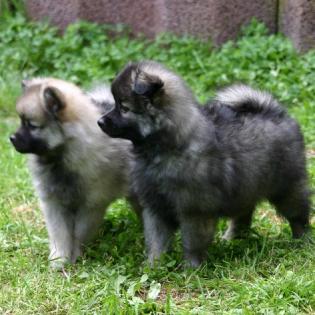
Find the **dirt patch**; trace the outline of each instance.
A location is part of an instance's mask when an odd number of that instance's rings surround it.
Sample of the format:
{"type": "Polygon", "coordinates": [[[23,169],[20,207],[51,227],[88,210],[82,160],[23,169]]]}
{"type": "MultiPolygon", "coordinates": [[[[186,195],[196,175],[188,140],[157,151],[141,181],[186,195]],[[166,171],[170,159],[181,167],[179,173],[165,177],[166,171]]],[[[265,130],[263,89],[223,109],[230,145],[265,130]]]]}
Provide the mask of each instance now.
{"type": "Polygon", "coordinates": [[[26,222],[30,223],[34,226],[42,226],[44,225],[44,221],[41,215],[38,210],[35,210],[38,208],[37,205],[31,204],[22,204],[18,206],[13,208],[12,208],[11,212],[15,219],[22,220],[26,222]]]}

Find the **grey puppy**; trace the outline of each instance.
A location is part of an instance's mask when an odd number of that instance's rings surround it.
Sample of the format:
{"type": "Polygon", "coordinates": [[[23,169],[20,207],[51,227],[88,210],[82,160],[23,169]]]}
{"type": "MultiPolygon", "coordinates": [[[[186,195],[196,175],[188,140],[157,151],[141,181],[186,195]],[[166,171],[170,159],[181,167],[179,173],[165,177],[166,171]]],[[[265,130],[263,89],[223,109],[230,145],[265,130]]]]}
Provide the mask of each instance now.
{"type": "Polygon", "coordinates": [[[265,199],[271,202],[280,214],[288,220],[295,238],[300,238],[308,231],[310,205],[303,139],[299,126],[269,94],[256,90],[244,85],[235,85],[219,92],[215,100],[204,106],[198,106],[196,99],[181,78],[160,64],[150,61],[145,61],[127,65],[112,83],[112,91],[116,104],[115,109],[100,119],[98,123],[109,136],[129,139],[133,142],[136,160],[132,173],[133,185],[143,207],[143,218],[145,238],[149,259],[151,263],[169,248],[175,229],[180,228],[185,256],[191,266],[198,266],[206,256],[207,249],[214,235],[217,220],[222,217],[230,218],[231,222],[224,236],[225,239],[231,239],[249,230],[254,210],[258,202],[265,199]]]}
{"type": "Polygon", "coordinates": [[[9,138],[18,152],[28,154],[29,168],[33,178],[34,185],[40,200],[40,206],[44,215],[49,236],[51,266],[55,268],[61,268],[65,262],[75,262],[82,252],[82,246],[95,237],[99,228],[103,221],[104,213],[108,205],[117,198],[128,196],[128,174],[131,155],[131,142],[121,139],[113,139],[105,135],[97,125],[97,121],[101,115],[113,106],[114,102],[110,90],[106,87],[100,87],[86,95],[80,88],[71,83],[51,78],[37,78],[24,82],[24,93],[18,101],[16,108],[21,120],[21,127],[9,138]]]}

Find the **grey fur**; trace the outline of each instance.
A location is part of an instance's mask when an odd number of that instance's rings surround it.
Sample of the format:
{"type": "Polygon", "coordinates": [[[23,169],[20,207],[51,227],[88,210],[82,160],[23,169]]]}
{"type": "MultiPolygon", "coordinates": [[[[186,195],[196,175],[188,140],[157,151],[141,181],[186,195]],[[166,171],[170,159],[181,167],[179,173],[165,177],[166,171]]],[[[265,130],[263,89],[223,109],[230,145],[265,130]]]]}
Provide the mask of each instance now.
{"type": "MultiPolygon", "coordinates": [[[[129,195],[128,173],[131,156],[131,142],[120,139],[113,139],[103,134],[97,125],[97,120],[103,112],[102,108],[94,105],[89,98],[95,95],[93,91],[87,96],[77,87],[69,82],[48,78],[37,78],[24,83],[25,91],[17,105],[17,109],[21,117],[28,119],[41,127],[31,131],[32,136],[39,138],[46,144],[47,150],[42,154],[29,154],[28,158],[29,166],[33,179],[33,183],[40,200],[40,206],[44,215],[49,236],[51,266],[55,268],[61,268],[65,262],[75,262],[77,257],[81,255],[83,246],[97,235],[98,229],[102,223],[105,211],[109,204],[118,198],[129,195]],[[49,113],[43,94],[47,87],[56,91],[63,101],[65,113],[49,113]]],[[[111,102],[108,92],[108,88],[103,87],[105,103],[111,102]]],[[[97,100],[101,101],[102,96],[100,87],[97,91],[97,100]]]]}
{"type": "Polygon", "coordinates": [[[303,137],[297,123],[272,96],[244,85],[233,86],[218,93],[217,97],[207,105],[201,107],[182,79],[161,65],[150,61],[145,61],[128,65],[117,77],[111,86],[116,103],[116,110],[104,116],[99,123],[103,130],[110,135],[123,137],[133,140],[135,147],[136,161],[132,173],[132,182],[144,209],[143,214],[145,239],[149,257],[151,263],[168,249],[175,230],[180,228],[185,256],[192,266],[198,266],[205,257],[213,236],[218,218],[225,217],[232,219],[224,238],[230,239],[248,231],[255,206],[262,200],[268,200],[276,207],[277,211],[289,221],[294,237],[301,237],[308,231],[310,202],[305,161],[303,137]],[[128,110],[121,111],[121,99],[128,110]],[[123,126],[119,134],[119,126],[123,126]]]}
{"type": "Polygon", "coordinates": [[[87,91],[87,95],[95,105],[99,107],[102,114],[104,114],[112,110],[115,104],[113,96],[110,90],[110,86],[108,86],[104,84],[96,84],[91,90],[87,91]]]}

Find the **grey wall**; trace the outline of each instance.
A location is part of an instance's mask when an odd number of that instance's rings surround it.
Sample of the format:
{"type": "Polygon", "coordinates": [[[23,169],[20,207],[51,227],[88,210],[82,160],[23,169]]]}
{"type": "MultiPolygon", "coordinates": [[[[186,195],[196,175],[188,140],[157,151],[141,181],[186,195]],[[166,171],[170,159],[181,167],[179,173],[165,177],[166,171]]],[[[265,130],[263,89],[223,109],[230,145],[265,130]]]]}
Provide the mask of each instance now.
{"type": "Polygon", "coordinates": [[[47,19],[52,23],[63,29],[70,23],[79,19],[83,19],[100,23],[121,23],[129,25],[134,33],[142,33],[149,37],[153,37],[161,31],[168,31],[178,34],[190,34],[205,39],[211,38],[214,43],[219,45],[229,39],[235,38],[238,34],[241,26],[247,23],[254,17],[265,23],[272,33],[279,31],[291,38],[297,49],[303,51],[315,46],[315,0],[27,0],[26,5],[29,16],[34,19],[47,19]]]}

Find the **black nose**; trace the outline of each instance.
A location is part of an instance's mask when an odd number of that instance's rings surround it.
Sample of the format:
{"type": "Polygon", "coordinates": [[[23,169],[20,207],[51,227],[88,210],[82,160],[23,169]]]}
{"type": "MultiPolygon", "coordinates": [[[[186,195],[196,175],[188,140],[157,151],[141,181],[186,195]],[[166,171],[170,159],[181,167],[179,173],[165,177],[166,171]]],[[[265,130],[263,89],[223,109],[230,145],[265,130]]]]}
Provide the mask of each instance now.
{"type": "Polygon", "coordinates": [[[14,134],[9,137],[9,138],[12,144],[14,144],[16,140],[16,135],[14,134]]]}
{"type": "Polygon", "coordinates": [[[100,128],[104,127],[104,126],[105,122],[104,124],[104,119],[102,116],[97,122],[100,128]]]}

